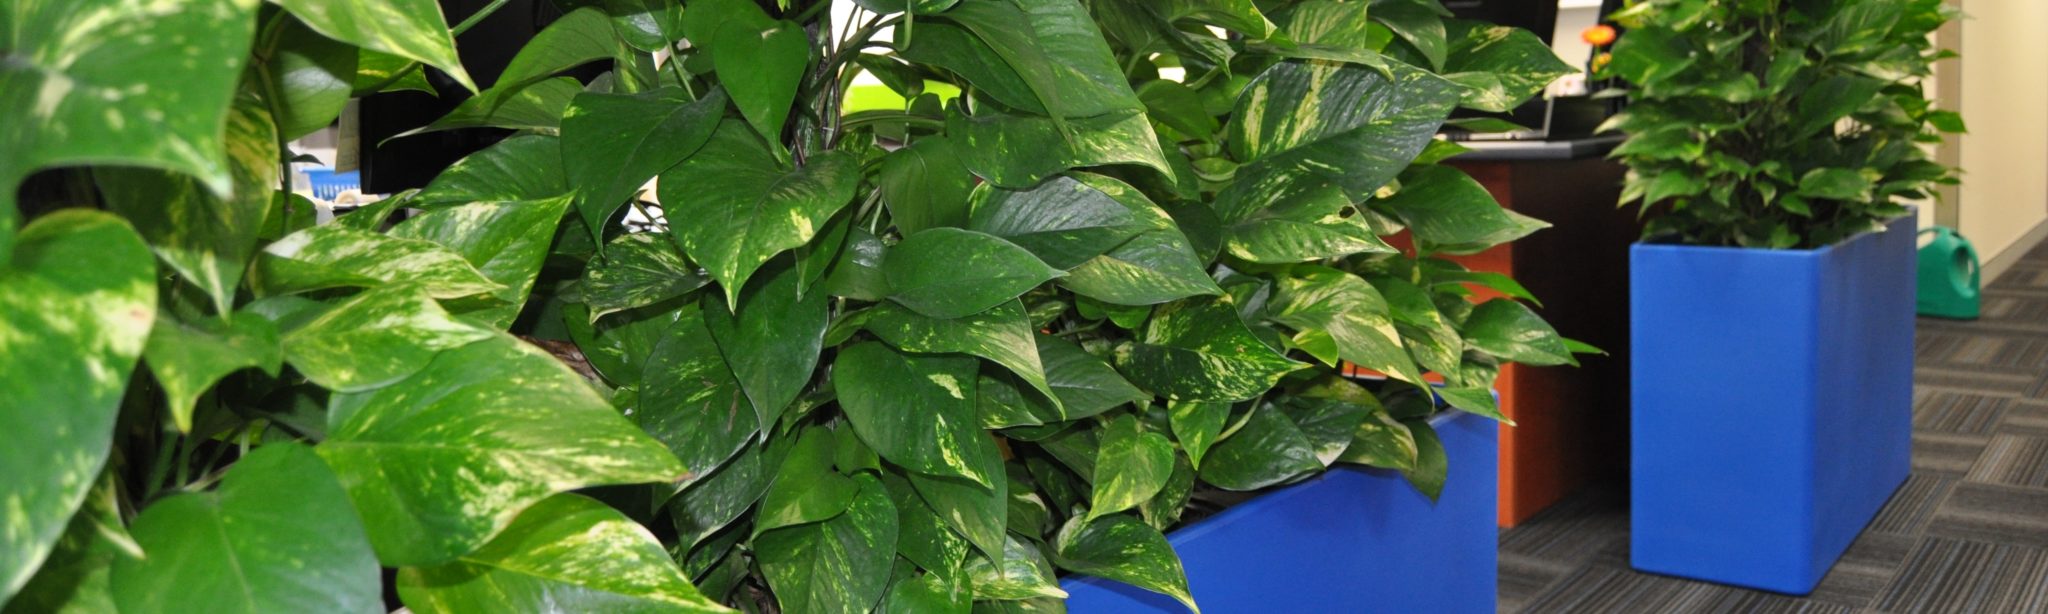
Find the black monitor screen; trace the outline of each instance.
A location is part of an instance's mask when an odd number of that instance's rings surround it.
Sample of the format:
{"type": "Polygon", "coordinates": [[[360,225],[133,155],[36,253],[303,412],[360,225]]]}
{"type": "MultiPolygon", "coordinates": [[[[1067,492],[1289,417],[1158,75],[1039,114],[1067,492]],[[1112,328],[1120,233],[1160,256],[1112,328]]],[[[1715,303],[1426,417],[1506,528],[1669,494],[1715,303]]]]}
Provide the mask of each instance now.
{"type": "Polygon", "coordinates": [[[1483,21],[1525,29],[1534,33],[1547,44],[1551,43],[1556,25],[1558,6],[1557,0],[1443,0],[1443,5],[1460,18],[1483,21]]]}

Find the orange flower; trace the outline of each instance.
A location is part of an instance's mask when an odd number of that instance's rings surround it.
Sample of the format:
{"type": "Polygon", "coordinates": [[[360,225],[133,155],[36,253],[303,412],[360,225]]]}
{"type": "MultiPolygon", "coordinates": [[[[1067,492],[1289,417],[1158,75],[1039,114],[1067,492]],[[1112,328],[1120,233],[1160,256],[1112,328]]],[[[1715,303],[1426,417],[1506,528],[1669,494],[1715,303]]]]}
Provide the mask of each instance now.
{"type": "Polygon", "coordinates": [[[1602,24],[1589,27],[1582,32],[1582,39],[1589,44],[1596,46],[1605,46],[1614,42],[1617,37],[1617,31],[1611,26],[1602,24]]]}

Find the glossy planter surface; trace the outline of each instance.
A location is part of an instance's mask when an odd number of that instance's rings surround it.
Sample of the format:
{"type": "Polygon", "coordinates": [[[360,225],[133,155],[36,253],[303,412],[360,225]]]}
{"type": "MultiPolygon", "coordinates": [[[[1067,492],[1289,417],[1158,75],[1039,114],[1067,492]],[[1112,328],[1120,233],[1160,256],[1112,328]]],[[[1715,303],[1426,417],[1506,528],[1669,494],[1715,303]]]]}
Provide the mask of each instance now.
{"type": "MultiPolygon", "coordinates": [[[[1496,487],[1498,424],[1483,417],[1453,412],[1432,420],[1450,461],[1450,475],[1440,499],[1434,503],[1411,487],[1397,472],[1340,466],[1317,478],[1272,492],[1170,533],[1168,537],[1184,563],[1193,597],[1205,612],[1381,612],[1492,613],[1495,609],[1497,564],[1496,487]]],[[[1187,611],[1172,599],[1110,580],[1072,576],[1063,582],[1069,611],[1077,614],[1179,612],[1187,611]]]]}
{"type": "Polygon", "coordinates": [[[1906,216],[1890,223],[1887,229],[1817,250],[1771,250],[1640,244],[1631,249],[1632,401],[1632,564],[1639,570],[1794,594],[1808,594],[1904,479],[1909,471],[1914,339],[1914,217],[1906,216]]]}

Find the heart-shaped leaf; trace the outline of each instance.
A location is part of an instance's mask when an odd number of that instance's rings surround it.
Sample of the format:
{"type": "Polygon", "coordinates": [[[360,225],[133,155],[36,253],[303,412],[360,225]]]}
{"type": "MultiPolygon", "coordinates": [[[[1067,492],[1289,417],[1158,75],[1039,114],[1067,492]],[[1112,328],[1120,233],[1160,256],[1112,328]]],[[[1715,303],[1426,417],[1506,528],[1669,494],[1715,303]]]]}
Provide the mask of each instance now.
{"type": "Polygon", "coordinates": [[[762,431],[770,430],[779,415],[805,390],[818,364],[829,319],[830,297],[821,292],[803,293],[799,290],[800,272],[792,267],[779,265],[752,281],[729,312],[714,299],[706,299],[705,322],[753,406],[762,431]]]}
{"type": "Polygon", "coordinates": [[[826,152],[811,157],[803,167],[791,169],[779,163],[761,138],[738,124],[722,123],[700,151],[661,175],[659,186],[660,198],[670,219],[691,221],[671,229],[686,254],[707,269],[722,286],[729,304],[734,302],[748,277],[774,255],[809,243],[826,221],[852,199],[859,182],[859,162],[840,152],[826,152]]]}
{"type": "Polygon", "coordinates": [[[148,555],[143,558],[116,558],[112,575],[115,601],[123,612],[232,612],[252,614],[275,612],[384,612],[377,561],[341,483],[309,448],[289,442],[262,446],[234,463],[215,492],[180,494],[155,502],[134,519],[132,533],[148,555]]]}
{"type": "Polygon", "coordinates": [[[209,319],[184,322],[167,313],[160,313],[143,353],[152,374],[164,390],[174,425],[182,432],[190,432],[193,409],[202,393],[228,374],[246,368],[257,368],[275,377],[282,362],[282,348],[277,327],[263,317],[249,313],[232,313],[226,322],[209,319]]]}
{"type": "Polygon", "coordinates": [[[390,231],[390,237],[430,241],[455,251],[490,280],[503,286],[487,298],[465,299],[452,302],[450,308],[469,320],[484,322],[501,330],[509,327],[521,311],[554,242],[555,232],[569,205],[568,197],[558,196],[534,201],[478,203],[426,212],[402,222],[390,231]]]}
{"type": "Polygon", "coordinates": [[[19,439],[0,449],[0,493],[9,511],[0,535],[0,595],[12,595],[48,555],[106,462],[118,409],[132,369],[143,352],[157,309],[154,262],[145,243],[125,222],[109,214],[73,208],[41,217],[18,235],[10,265],[0,266],[0,318],[10,331],[0,338],[0,429],[19,439]]]}
{"type": "Polygon", "coordinates": [[[583,298],[590,308],[589,317],[594,320],[615,312],[654,304],[684,295],[709,283],[709,278],[685,261],[670,237],[664,233],[627,233],[612,240],[602,255],[588,264],[583,277],[583,298]]]}
{"type": "Polygon", "coordinates": [[[768,531],[755,538],[754,549],[761,568],[783,612],[861,612],[873,607],[886,591],[897,538],[897,513],[883,484],[875,476],[863,474],[854,478],[860,489],[846,512],[830,520],[768,531]]]}
{"type": "Polygon", "coordinates": [[[1128,515],[1113,515],[1096,519],[1072,518],[1055,537],[1056,561],[1060,567],[1077,572],[1115,580],[1172,597],[1197,613],[1199,609],[1188,590],[1187,580],[1179,558],[1159,531],[1128,515]]]}
{"type": "Polygon", "coordinates": [[[1173,469],[1174,457],[1172,444],[1165,436],[1145,431],[1133,416],[1123,415],[1104,424],[1094,472],[1094,489],[1087,518],[1093,519],[1132,508],[1151,498],[1165,485],[1173,469]]]}
{"type": "Polygon", "coordinates": [[[439,205],[536,200],[569,193],[569,187],[562,170],[561,145],[557,136],[529,134],[510,137],[459,160],[444,170],[409,200],[411,204],[424,208],[439,205]]]}
{"type": "Polygon", "coordinates": [[[323,0],[271,0],[287,9],[313,29],[329,37],[359,47],[403,57],[441,69],[463,86],[473,91],[477,88],[455,54],[454,42],[439,6],[434,0],[365,0],[350,2],[330,2],[323,0]]]}
{"type": "Polygon", "coordinates": [[[355,391],[382,387],[406,378],[424,368],[442,352],[492,337],[490,332],[456,320],[415,285],[390,285],[361,293],[306,324],[288,332],[283,339],[285,359],[310,380],[333,391],[355,391]]]}
{"type": "Polygon", "coordinates": [[[400,597],[410,610],[423,613],[572,611],[624,611],[658,613],[700,613],[732,611],[702,596],[648,530],[618,511],[595,500],[576,494],[559,494],[527,508],[495,538],[474,551],[441,566],[401,568],[395,583],[400,597]]]}
{"type": "Polygon", "coordinates": [[[369,287],[390,283],[415,283],[434,298],[452,298],[502,291],[504,286],[484,276],[460,254],[429,241],[389,236],[331,223],[296,232],[268,245],[259,255],[251,284],[263,295],[288,294],[340,287],[369,287]]]}
{"type": "Polygon", "coordinates": [[[865,328],[887,342],[905,351],[920,353],[964,353],[987,359],[1009,369],[1058,406],[1059,400],[1048,383],[1029,320],[1021,302],[1013,300],[981,313],[952,319],[941,319],[924,316],[899,305],[883,304],[871,311],[865,328]]]}
{"type": "Polygon", "coordinates": [[[686,306],[645,358],[628,364],[645,364],[633,417],[647,431],[669,447],[693,479],[704,477],[746,445],[760,430],[760,421],[715,343],[701,310],[695,305],[686,306]]]}
{"type": "Polygon", "coordinates": [[[726,107],[726,96],[718,89],[695,101],[682,88],[668,87],[631,95],[586,92],[576,96],[567,107],[560,126],[564,176],[577,191],[576,208],[595,240],[602,241],[607,221],[648,180],[699,150],[719,125],[726,107]]]}
{"type": "Polygon", "coordinates": [[[890,299],[925,315],[937,318],[957,318],[982,312],[1011,300],[1046,281],[1060,277],[1063,273],[1050,267],[1026,250],[1003,239],[979,232],[949,228],[937,228],[914,235],[895,245],[882,268],[892,292],[890,299]]]}
{"type": "Polygon", "coordinates": [[[1305,366],[1264,345],[1243,323],[1234,304],[1226,298],[1211,298],[1172,303],[1158,309],[1148,324],[1142,341],[1117,357],[1118,369],[1140,387],[1174,400],[1235,402],[1252,399],[1269,390],[1282,376],[1305,366]]]}
{"type": "Polygon", "coordinates": [[[841,349],[832,374],[841,406],[856,434],[882,457],[907,469],[931,475],[961,477],[987,487],[1000,478],[1001,462],[992,440],[980,430],[975,416],[974,395],[976,364],[973,358],[941,355],[917,356],[902,354],[884,344],[869,342],[841,349]]]}
{"type": "Polygon", "coordinates": [[[602,484],[672,482],[684,475],[684,468],[666,448],[623,418],[578,375],[549,354],[503,334],[442,353],[427,368],[398,383],[364,392],[335,394],[329,402],[328,437],[317,449],[345,483],[383,564],[390,566],[438,564],[474,550],[509,523],[516,511],[558,492],[602,484]]]}
{"type": "Polygon", "coordinates": [[[711,41],[714,69],[720,81],[731,93],[733,101],[749,124],[762,136],[772,142],[781,142],[781,134],[810,58],[809,42],[802,26],[788,21],[777,21],[762,27],[742,21],[735,21],[718,28],[711,41]]]}

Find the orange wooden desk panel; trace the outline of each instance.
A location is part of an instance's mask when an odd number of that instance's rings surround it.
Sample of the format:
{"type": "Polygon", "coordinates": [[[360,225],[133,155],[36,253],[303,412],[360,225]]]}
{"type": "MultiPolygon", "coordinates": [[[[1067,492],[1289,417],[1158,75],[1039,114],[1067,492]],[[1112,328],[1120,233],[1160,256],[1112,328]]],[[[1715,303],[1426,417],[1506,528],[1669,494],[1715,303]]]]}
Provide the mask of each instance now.
{"type": "Polygon", "coordinates": [[[1525,239],[1478,254],[1454,258],[1471,269],[1509,274],[1528,288],[1544,305],[1536,310],[1566,336],[1609,350],[1609,356],[1581,356],[1582,367],[1534,368],[1518,365],[1504,369],[1498,382],[1502,410],[1519,425],[1500,430],[1500,526],[1513,526],[1594,480],[1620,480],[1625,478],[1628,382],[1625,351],[1627,347],[1627,247],[1639,234],[1633,210],[1615,207],[1624,171],[1618,164],[1598,158],[1585,160],[1451,162],[1477,179],[1507,208],[1554,224],[1525,239]]]}

